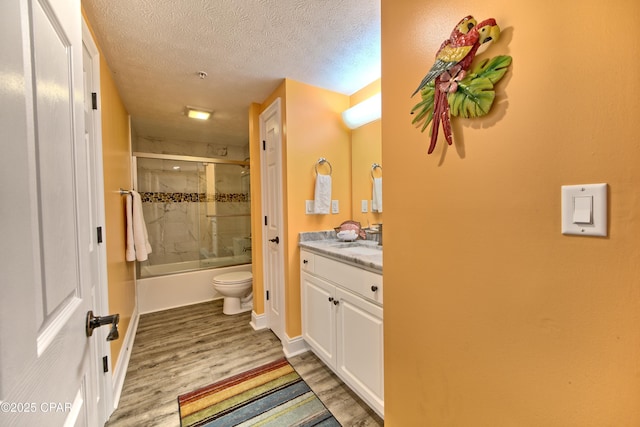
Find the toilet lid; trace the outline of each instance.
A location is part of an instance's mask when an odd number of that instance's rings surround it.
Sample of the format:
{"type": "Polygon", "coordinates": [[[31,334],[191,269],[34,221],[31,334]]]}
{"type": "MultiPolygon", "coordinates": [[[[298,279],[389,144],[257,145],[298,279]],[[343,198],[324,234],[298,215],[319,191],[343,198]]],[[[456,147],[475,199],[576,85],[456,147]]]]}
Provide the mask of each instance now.
{"type": "Polygon", "coordinates": [[[213,278],[213,282],[220,283],[232,284],[245,282],[252,279],[252,273],[248,271],[240,271],[234,272],[227,273],[217,276],[213,278]]]}

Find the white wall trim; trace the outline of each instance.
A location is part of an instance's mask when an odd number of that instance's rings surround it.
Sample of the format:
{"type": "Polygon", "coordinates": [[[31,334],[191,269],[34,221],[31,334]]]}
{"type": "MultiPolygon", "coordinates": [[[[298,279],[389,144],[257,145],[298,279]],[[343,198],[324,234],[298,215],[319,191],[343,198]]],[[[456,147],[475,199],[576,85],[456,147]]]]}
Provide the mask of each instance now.
{"type": "Polygon", "coordinates": [[[267,317],[265,313],[261,314],[256,314],[254,310],[251,313],[251,320],[250,324],[254,330],[261,330],[267,328],[268,328],[268,321],[267,317]]]}
{"type": "Polygon", "coordinates": [[[113,375],[113,410],[115,410],[118,406],[121,395],[130,358],[132,351],[140,316],[136,306],[132,315],[131,322],[129,326],[121,348],[115,369],[113,375]]]}
{"type": "Polygon", "coordinates": [[[283,346],[283,350],[285,357],[289,358],[306,352],[310,350],[310,348],[301,336],[290,338],[285,332],[286,340],[282,342],[283,346]]]}

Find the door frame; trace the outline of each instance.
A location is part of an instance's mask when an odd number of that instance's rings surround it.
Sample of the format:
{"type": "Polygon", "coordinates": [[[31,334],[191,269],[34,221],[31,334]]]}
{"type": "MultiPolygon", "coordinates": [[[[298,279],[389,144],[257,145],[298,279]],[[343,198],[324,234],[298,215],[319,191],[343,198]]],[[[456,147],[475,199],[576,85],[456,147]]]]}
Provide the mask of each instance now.
{"type": "MultiPolygon", "coordinates": [[[[279,127],[278,136],[278,156],[279,160],[276,174],[278,181],[276,200],[272,202],[280,206],[278,218],[269,218],[269,221],[276,221],[280,236],[281,244],[277,265],[271,265],[265,261],[266,255],[269,250],[268,233],[267,225],[263,222],[261,233],[262,241],[264,289],[264,304],[267,327],[273,330],[271,315],[271,302],[267,297],[267,292],[272,290],[272,286],[279,286],[277,294],[281,296],[281,324],[277,325],[278,331],[277,335],[285,346],[286,330],[285,318],[286,308],[284,255],[286,248],[285,230],[283,228],[283,208],[282,149],[282,121],[281,100],[277,97],[259,116],[260,141],[266,141],[266,126],[267,118],[273,114],[277,114],[279,127]],[[276,284],[270,283],[271,269],[280,269],[279,277],[283,278],[282,282],[276,284]]],[[[267,217],[266,201],[269,195],[268,187],[266,157],[266,151],[264,147],[260,151],[261,176],[262,218],[267,217]]]]}
{"type": "MultiPolygon", "coordinates": [[[[94,174],[93,178],[96,187],[91,209],[95,211],[96,222],[95,226],[102,228],[102,243],[97,244],[98,258],[98,282],[93,301],[94,312],[98,315],[105,315],[109,313],[108,296],[108,283],[106,245],[107,235],[105,213],[102,143],[100,74],[100,52],[84,17],[82,17],[82,41],[91,56],[91,64],[84,64],[92,67],[92,82],[87,82],[91,87],[92,91],[98,95],[96,101],[97,107],[92,113],[93,133],[94,156],[90,160],[94,166],[91,170],[94,174]]],[[[100,407],[97,412],[103,419],[98,421],[106,422],[115,409],[113,389],[113,375],[110,368],[109,372],[99,373],[98,392],[101,397],[100,407]]],[[[111,345],[101,337],[106,335],[105,328],[101,328],[100,338],[92,340],[91,350],[93,359],[96,363],[96,368],[100,369],[102,358],[106,356],[110,367],[112,359],[111,354],[111,345]]]]}

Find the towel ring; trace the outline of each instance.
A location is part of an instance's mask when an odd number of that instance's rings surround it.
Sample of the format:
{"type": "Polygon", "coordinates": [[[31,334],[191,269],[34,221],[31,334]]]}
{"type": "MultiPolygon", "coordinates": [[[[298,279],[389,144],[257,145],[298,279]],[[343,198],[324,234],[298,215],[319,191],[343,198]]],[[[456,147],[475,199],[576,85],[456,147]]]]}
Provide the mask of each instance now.
{"type": "Polygon", "coordinates": [[[371,173],[371,177],[374,178],[375,178],[373,174],[375,169],[380,169],[381,173],[382,172],[382,168],[380,164],[376,163],[374,163],[372,164],[371,173]]]}
{"type": "Polygon", "coordinates": [[[317,176],[318,174],[318,166],[323,164],[326,163],[329,167],[329,175],[333,174],[332,173],[332,168],[331,163],[327,160],[325,158],[321,157],[317,162],[315,165],[315,171],[317,176]]]}

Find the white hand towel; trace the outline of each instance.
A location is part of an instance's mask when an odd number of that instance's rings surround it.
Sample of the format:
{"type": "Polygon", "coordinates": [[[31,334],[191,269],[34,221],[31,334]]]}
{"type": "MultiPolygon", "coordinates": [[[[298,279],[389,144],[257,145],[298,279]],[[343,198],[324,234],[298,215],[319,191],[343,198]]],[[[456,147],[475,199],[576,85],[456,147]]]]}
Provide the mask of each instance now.
{"type": "Polygon", "coordinates": [[[136,258],[139,261],[144,261],[148,259],[148,254],[152,252],[151,246],[148,240],[148,235],[143,215],[142,203],[140,194],[132,190],[131,193],[133,200],[133,207],[132,211],[133,221],[133,229],[134,243],[136,258]]]}
{"type": "Polygon", "coordinates": [[[331,175],[322,175],[318,174],[316,177],[315,191],[314,210],[315,214],[330,214],[331,196],[331,175]]]}
{"type": "Polygon", "coordinates": [[[380,213],[382,210],[382,178],[373,178],[372,201],[372,211],[380,213]]]}
{"type": "Polygon", "coordinates": [[[126,261],[135,261],[136,257],[135,253],[134,240],[133,230],[132,207],[132,195],[127,193],[126,198],[125,210],[126,214],[126,261]]]}

